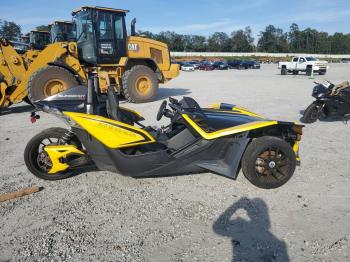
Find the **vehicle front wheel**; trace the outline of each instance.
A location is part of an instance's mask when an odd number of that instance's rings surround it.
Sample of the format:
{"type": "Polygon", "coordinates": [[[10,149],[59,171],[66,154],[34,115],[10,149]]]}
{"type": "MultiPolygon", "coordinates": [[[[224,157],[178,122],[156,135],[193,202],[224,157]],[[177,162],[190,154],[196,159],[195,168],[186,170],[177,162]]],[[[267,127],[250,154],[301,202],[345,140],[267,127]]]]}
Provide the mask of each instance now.
{"type": "Polygon", "coordinates": [[[146,66],[142,65],[137,65],[124,72],[122,79],[122,85],[123,93],[125,97],[129,102],[140,103],[150,102],[155,99],[158,91],[159,86],[157,77],[154,71],[150,68],[146,66]]]}
{"type": "Polygon", "coordinates": [[[242,170],[245,177],[254,185],[260,188],[269,189],[278,188],[287,182],[293,176],[296,166],[296,156],[290,145],[280,138],[269,136],[265,136],[253,140],[248,146],[242,159],[242,170]]]}
{"type": "Polygon", "coordinates": [[[320,105],[318,105],[314,103],[312,103],[312,104],[308,106],[306,110],[304,111],[303,118],[303,122],[306,123],[313,123],[317,121],[321,115],[322,111],[320,109],[320,105]]]}
{"type": "MultiPolygon", "coordinates": [[[[58,145],[60,140],[69,130],[62,128],[55,127],[57,128],[49,128],[44,130],[32,138],[28,143],[25,149],[24,154],[24,160],[27,167],[31,173],[38,177],[42,179],[49,180],[55,180],[64,179],[69,177],[73,175],[69,170],[53,174],[49,174],[49,172],[52,167],[52,163],[48,154],[44,149],[45,146],[52,145],[58,145]]],[[[81,148],[82,146],[79,140],[75,137],[73,137],[70,142],[78,148],[81,148]]]]}

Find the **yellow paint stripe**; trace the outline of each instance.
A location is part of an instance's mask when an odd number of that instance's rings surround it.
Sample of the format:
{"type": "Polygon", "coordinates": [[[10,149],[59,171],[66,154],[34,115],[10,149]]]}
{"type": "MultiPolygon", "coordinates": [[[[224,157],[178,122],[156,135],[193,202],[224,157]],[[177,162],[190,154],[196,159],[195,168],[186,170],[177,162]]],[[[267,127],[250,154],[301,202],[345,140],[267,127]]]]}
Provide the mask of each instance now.
{"type": "Polygon", "coordinates": [[[140,113],[134,110],[128,108],[122,107],[120,105],[120,108],[126,111],[128,111],[135,114],[136,115],[140,118],[144,118],[140,113]]]}
{"type": "Polygon", "coordinates": [[[221,103],[215,103],[210,105],[209,104],[208,108],[215,109],[220,109],[221,105],[221,103]]]}
{"type": "Polygon", "coordinates": [[[215,139],[221,137],[239,133],[255,129],[261,128],[278,124],[278,122],[276,121],[256,121],[249,123],[216,131],[210,133],[206,132],[193,121],[187,114],[182,114],[183,118],[205,139],[208,140],[215,139]]]}
{"type": "Polygon", "coordinates": [[[243,114],[244,114],[254,117],[260,118],[264,118],[263,116],[259,115],[248,110],[244,108],[240,107],[233,107],[232,110],[236,110],[242,113],[243,114]]]}

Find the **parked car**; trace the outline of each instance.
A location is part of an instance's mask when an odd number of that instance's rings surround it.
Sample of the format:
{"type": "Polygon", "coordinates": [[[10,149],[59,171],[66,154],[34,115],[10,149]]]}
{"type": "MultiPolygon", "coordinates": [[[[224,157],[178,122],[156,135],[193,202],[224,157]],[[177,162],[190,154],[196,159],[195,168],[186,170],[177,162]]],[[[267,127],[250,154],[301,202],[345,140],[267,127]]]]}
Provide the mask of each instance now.
{"type": "Polygon", "coordinates": [[[206,63],[201,63],[199,66],[199,70],[210,71],[214,70],[214,66],[209,63],[210,62],[204,62],[206,63]]]}
{"type": "Polygon", "coordinates": [[[195,69],[196,70],[200,69],[199,68],[200,63],[198,61],[194,60],[192,61],[190,61],[189,64],[191,64],[195,69]]]}
{"type": "Polygon", "coordinates": [[[194,71],[195,69],[193,65],[189,63],[185,63],[181,66],[181,70],[184,71],[194,71]]]}
{"type": "Polygon", "coordinates": [[[259,62],[250,60],[246,60],[248,61],[242,61],[241,66],[246,69],[260,69],[260,67],[261,67],[259,62]]]}
{"type": "Polygon", "coordinates": [[[230,60],[226,63],[228,64],[230,69],[239,69],[242,63],[242,61],[240,60],[230,60]]]}
{"type": "Polygon", "coordinates": [[[278,63],[278,67],[281,71],[281,75],[285,75],[290,72],[296,75],[300,72],[306,72],[307,75],[311,75],[313,70],[313,72],[318,72],[319,75],[325,75],[327,71],[328,67],[328,62],[326,61],[317,60],[316,58],[312,57],[306,57],[301,56],[297,57],[293,57],[291,62],[280,62],[278,63]]]}
{"type": "Polygon", "coordinates": [[[180,69],[181,67],[184,63],[184,62],[179,61],[175,61],[171,63],[178,64],[180,65],[180,69]]]}
{"type": "Polygon", "coordinates": [[[219,70],[228,70],[229,66],[227,63],[220,61],[216,61],[218,62],[214,62],[213,65],[214,69],[219,70]]]}

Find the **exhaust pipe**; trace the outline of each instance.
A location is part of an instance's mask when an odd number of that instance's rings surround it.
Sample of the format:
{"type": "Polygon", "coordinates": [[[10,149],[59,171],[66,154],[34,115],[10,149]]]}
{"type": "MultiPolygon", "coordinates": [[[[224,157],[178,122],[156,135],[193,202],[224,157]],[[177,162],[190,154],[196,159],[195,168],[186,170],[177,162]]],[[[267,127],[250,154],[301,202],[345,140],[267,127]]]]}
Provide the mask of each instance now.
{"type": "Polygon", "coordinates": [[[134,18],[131,22],[131,36],[135,36],[136,35],[136,31],[135,27],[136,23],[136,18],[134,18]]]}
{"type": "Polygon", "coordinates": [[[88,83],[87,100],[86,113],[89,114],[93,114],[93,98],[94,86],[94,82],[92,77],[88,77],[88,83]]]}

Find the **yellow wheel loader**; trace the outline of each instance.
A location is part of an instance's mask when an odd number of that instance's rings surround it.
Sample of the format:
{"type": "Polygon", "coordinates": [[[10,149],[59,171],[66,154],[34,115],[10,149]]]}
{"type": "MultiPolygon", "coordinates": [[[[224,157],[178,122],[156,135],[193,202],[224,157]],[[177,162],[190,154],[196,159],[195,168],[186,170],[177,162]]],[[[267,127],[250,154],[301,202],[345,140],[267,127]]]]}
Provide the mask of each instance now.
{"type": "Polygon", "coordinates": [[[5,39],[0,40],[0,107],[6,107],[14,103],[20,102],[28,96],[32,102],[65,90],[80,84],[86,84],[89,72],[98,75],[100,92],[105,93],[110,85],[114,86],[115,90],[123,94],[128,101],[139,103],[152,101],[156,97],[159,83],[163,83],[177,77],[179,73],[179,65],[171,64],[170,53],[166,44],[146,38],[135,36],[135,19],[132,23],[131,36],[127,36],[125,17],[128,10],[115,9],[100,7],[82,7],[73,12],[73,18],[76,29],[77,42],[58,42],[47,45],[37,56],[34,60],[29,63],[24,58],[17,54],[5,39]]]}

